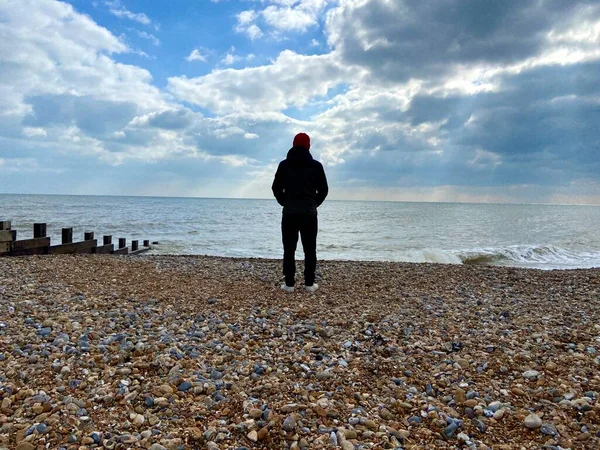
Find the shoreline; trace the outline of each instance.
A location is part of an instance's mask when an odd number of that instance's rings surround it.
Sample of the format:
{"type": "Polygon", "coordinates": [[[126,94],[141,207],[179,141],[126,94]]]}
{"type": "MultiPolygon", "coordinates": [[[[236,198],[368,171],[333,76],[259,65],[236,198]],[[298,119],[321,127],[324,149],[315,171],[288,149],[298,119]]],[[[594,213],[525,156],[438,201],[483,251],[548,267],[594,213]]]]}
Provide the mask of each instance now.
{"type": "MultiPolygon", "coordinates": [[[[577,449],[600,449],[600,271],[596,269],[549,270],[494,266],[369,261],[318,261],[320,288],[313,296],[299,289],[289,296],[280,291],[281,261],[276,259],[219,257],[194,255],[120,257],[71,255],[0,259],[0,447],[30,449],[47,444],[52,448],[208,448],[212,449],[261,448],[404,448],[538,449],[545,445],[577,449]]],[[[297,267],[301,284],[302,263],[297,267]]]]}
{"type": "MultiPolygon", "coordinates": [[[[544,271],[566,271],[564,272],[587,270],[596,270],[600,272],[600,265],[596,267],[553,268],[548,268],[530,267],[510,265],[498,265],[482,263],[460,262],[462,263],[430,261],[425,262],[407,261],[383,260],[367,259],[363,260],[355,259],[330,259],[320,258],[317,254],[317,265],[322,262],[327,263],[338,263],[342,264],[347,263],[389,264],[412,265],[431,265],[452,266],[493,268],[544,271]]],[[[249,260],[282,264],[282,258],[274,258],[243,256],[233,256],[202,254],[164,254],[148,253],[142,257],[149,258],[160,258],[164,257],[173,258],[202,258],[232,260],[237,260],[244,261],[249,260]]],[[[302,258],[296,260],[297,265],[304,262],[302,258]]]]}

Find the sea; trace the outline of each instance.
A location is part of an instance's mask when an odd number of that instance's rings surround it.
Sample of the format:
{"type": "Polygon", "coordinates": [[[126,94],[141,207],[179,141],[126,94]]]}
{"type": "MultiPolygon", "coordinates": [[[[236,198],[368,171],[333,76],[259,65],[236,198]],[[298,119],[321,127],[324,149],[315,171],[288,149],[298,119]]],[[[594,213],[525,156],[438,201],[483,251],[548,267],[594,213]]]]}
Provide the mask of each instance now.
{"type": "MultiPolygon", "coordinates": [[[[326,201],[319,210],[318,259],[327,260],[391,261],[511,266],[544,269],[570,269],[600,267],[600,206],[564,205],[432,203],[347,201],[326,201]]],[[[11,220],[20,240],[32,237],[34,222],[45,222],[53,243],[60,243],[62,227],[74,227],[74,241],[82,239],[84,231],[93,231],[98,239],[111,234],[115,243],[121,237],[154,242],[151,254],[206,255],[238,257],[282,258],[282,247],[280,234],[281,208],[274,200],[105,196],[0,195],[0,220],[11,220]]],[[[302,258],[301,245],[299,241],[297,257],[302,258]]]]}

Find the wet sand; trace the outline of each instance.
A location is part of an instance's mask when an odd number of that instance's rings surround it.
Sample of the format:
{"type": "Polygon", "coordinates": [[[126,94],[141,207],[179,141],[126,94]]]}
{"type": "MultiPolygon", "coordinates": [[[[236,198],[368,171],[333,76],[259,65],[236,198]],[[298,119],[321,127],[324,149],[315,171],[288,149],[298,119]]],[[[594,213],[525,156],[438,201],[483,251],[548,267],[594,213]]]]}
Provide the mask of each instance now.
{"type": "Polygon", "coordinates": [[[0,449],[83,448],[217,449],[264,448],[421,449],[425,448],[538,449],[599,449],[600,441],[600,270],[544,271],[496,267],[366,262],[319,262],[320,289],[313,296],[299,289],[291,295],[280,292],[280,261],[202,257],[56,256],[0,259],[0,449]]]}

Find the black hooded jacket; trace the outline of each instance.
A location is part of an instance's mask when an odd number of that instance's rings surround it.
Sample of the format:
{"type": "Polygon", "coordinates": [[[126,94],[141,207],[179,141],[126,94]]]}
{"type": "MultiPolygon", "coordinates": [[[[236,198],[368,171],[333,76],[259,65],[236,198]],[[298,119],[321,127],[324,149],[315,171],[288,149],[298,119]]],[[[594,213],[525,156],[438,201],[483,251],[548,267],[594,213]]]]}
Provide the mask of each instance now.
{"type": "Polygon", "coordinates": [[[305,214],[316,215],[318,206],[322,204],[328,194],[328,186],[326,176],[322,164],[314,159],[308,150],[303,147],[294,147],[288,151],[286,159],[279,164],[272,187],[274,195],[278,202],[282,206],[284,214],[305,214]]]}

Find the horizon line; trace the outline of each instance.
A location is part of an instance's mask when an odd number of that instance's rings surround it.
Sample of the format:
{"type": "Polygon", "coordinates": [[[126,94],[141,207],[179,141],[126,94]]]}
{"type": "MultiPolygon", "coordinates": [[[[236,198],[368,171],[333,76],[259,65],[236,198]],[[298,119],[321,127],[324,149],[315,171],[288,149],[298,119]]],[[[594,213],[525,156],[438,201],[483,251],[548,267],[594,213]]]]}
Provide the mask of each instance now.
{"type": "MultiPolygon", "coordinates": [[[[329,199],[328,202],[366,202],[389,203],[412,203],[443,204],[487,205],[510,205],[533,206],[600,206],[600,204],[594,203],[569,203],[521,202],[496,202],[492,201],[486,202],[475,202],[440,200],[436,201],[430,200],[394,200],[362,199],[329,199]]],[[[270,197],[215,197],[193,196],[144,195],[106,194],[50,194],[28,193],[4,193],[0,192],[0,196],[6,195],[23,196],[64,196],[87,197],[114,197],[153,198],[176,199],[222,200],[241,200],[262,201],[271,200],[275,201],[275,199],[270,197]]]]}

